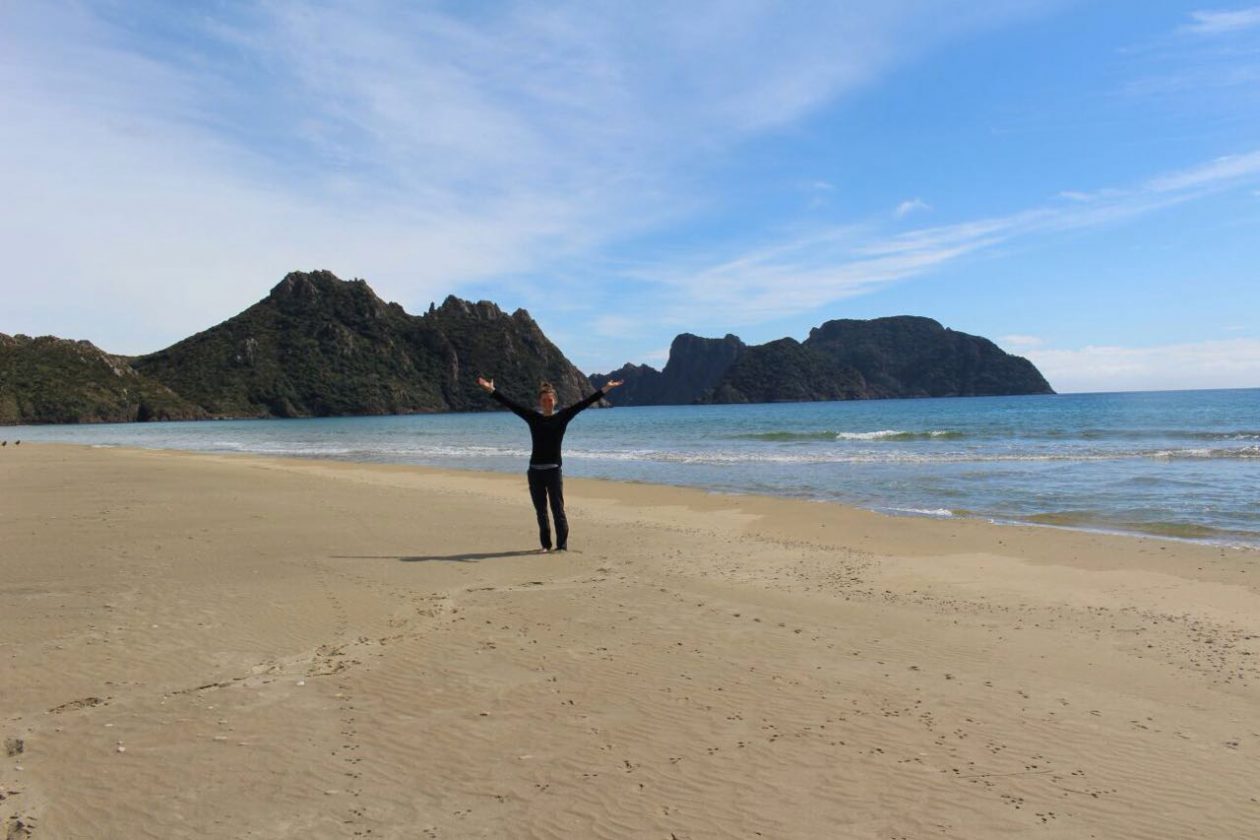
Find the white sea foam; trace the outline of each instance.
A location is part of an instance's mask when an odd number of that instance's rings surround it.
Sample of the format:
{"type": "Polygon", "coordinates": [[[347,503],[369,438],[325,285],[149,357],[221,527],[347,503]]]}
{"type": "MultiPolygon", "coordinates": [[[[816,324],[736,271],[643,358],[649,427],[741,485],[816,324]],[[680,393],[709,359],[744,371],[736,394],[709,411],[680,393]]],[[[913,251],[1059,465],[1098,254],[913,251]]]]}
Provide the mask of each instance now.
{"type": "Polygon", "coordinates": [[[851,431],[837,432],[829,430],[823,431],[777,431],[746,433],[731,435],[733,439],[761,441],[775,443],[795,443],[845,441],[907,441],[933,439],[958,439],[966,436],[961,431],[947,430],[911,431],[891,429],[862,432],[851,431]]]}
{"type": "Polygon", "coordinates": [[[899,430],[881,430],[869,432],[840,432],[835,435],[836,440],[870,441],[877,440],[906,440],[952,438],[963,437],[960,432],[948,430],[933,430],[922,432],[915,432],[899,430]]]}
{"type": "Polygon", "coordinates": [[[922,464],[1095,462],[1139,459],[1226,458],[1249,459],[1260,458],[1260,446],[1237,449],[1201,450],[1167,450],[1065,451],[1034,453],[1001,453],[985,451],[916,452],[867,450],[799,453],[775,451],[745,450],[712,451],[612,450],[571,450],[566,457],[594,461],[645,461],[687,464],[847,464],[922,464]]]}
{"type": "Polygon", "coordinates": [[[898,436],[905,433],[895,430],[880,430],[882,431],[864,432],[840,432],[835,435],[835,439],[840,440],[871,440],[884,439],[898,436]]]}
{"type": "Polygon", "coordinates": [[[890,512],[897,513],[902,513],[943,518],[954,517],[955,513],[948,509],[941,508],[929,509],[925,509],[909,507],[893,507],[884,509],[890,512]]]}
{"type": "Polygon", "coordinates": [[[1246,447],[1226,448],[1202,448],[1163,450],[1148,453],[1149,457],[1164,459],[1254,459],[1260,458],[1260,446],[1250,446],[1246,447]]]}

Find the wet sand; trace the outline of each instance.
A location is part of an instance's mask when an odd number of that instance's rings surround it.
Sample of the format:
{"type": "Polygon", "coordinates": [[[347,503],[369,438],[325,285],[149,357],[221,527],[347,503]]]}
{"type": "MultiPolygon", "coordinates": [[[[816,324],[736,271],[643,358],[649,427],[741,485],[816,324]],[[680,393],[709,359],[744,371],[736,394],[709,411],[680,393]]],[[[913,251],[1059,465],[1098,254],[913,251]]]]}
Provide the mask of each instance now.
{"type": "Polygon", "coordinates": [[[523,475],[26,444],[0,453],[0,823],[8,838],[940,838],[1248,838],[1260,823],[1260,553],[1180,542],[960,521],[897,518],[826,504],[572,479],[566,481],[572,551],[540,556],[523,475]]]}

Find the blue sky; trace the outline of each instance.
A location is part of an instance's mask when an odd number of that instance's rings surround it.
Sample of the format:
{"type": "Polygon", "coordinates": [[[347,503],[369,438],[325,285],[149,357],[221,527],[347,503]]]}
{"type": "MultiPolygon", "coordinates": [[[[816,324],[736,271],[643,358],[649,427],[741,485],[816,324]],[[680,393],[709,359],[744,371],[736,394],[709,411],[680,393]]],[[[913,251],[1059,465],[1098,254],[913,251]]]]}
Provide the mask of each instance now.
{"type": "Polygon", "coordinates": [[[579,368],[603,372],[630,361],[661,365],[674,334],[739,335],[750,343],[795,336],[830,318],[923,314],[1033,359],[1059,391],[1260,386],[1260,4],[1240,3],[893,0],[873,3],[659,2],[70,2],[43,0],[0,7],[0,331],[85,338],[114,353],[148,353],[227,318],[261,298],[288,270],[321,268],[367,280],[381,296],[417,313],[450,294],[527,309],[579,368]]]}

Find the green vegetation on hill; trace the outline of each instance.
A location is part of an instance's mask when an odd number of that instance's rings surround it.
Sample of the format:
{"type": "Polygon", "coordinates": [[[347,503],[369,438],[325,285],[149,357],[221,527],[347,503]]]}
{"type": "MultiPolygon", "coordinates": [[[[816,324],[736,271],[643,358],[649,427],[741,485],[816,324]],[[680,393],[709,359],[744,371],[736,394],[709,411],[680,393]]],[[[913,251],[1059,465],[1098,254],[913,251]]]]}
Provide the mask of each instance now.
{"type": "Polygon", "coordinates": [[[500,409],[475,383],[478,376],[493,378],[506,394],[532,405],[540,381],[552,381],[562,404],[579,400],[593,389],[586,377],[551,343],[524,309],[508,315],[491,302],[472,303],[452,297],[420,316],[409,315],[399,305],[382,301],[363,280],[342,281],[327,271],[290,273],[262,300],[232,318],[161,351],[132,359],[110,356],[87,343],[53,338],[0,338],[0,422],[14,424],[204,418],[336,416],[500,409]]]}
{"type": "Polygon", "coordinates": [[[219,417],[290,417],[435,411],[445,407],[435,381],[433,361],[410,346],[410,319],[400,307],[382,302],[363,281],[342,282],[326,271],[308,275],[290,274],[263,300],[230,319],[163,350],[134,360],[135,369],[160,381],[219,417]]]}
{"type": "Polygon", "coordinates": [[[35,338],[0,334],[0,424],[39,423],[120,422],[168,419],[193,419],[207,416],[205,412],[161,384],[138,373],[129,366],[127,359],[107,354],[87,341],[75,341],[47,336],[35,338]]]}
{"type": "Polygon", "coordinates": [[[498,408],[476,385],[477,376],[497,377],[505,392],[532,403],[539,381],[552,380],[562,402],[576,401],[591,391],[587,380],[546,337],[524,309],[508,315],[490,302],[471,303],[452,297],[420,316],[409,315],[399,305],[382,301],[363,280],[342,281],[329,272],[291,273],[263,300],[225,322],[156,353],[135,359],[134,367],[195,402],[214,416],[283,417],[411,413],[498,408]]]}

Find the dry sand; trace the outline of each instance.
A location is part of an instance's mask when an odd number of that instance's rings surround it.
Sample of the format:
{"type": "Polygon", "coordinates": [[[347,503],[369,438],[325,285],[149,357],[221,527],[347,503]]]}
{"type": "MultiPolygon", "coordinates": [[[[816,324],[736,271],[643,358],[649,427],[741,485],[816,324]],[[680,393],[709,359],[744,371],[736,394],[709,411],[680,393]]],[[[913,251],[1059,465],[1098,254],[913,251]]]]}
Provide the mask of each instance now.
{"type": "Polygon", "coordinates": [[[1260,835],[1260,553],[1180,543],[968,522],[891,518],[832,505],[593,481],[567,481],[573,551],[539,556],[523,477],[390,467],[26,444],[0,454],[0,786],[0,828],[10,838],[893,838],[1248,838],[1260,835]]]}

